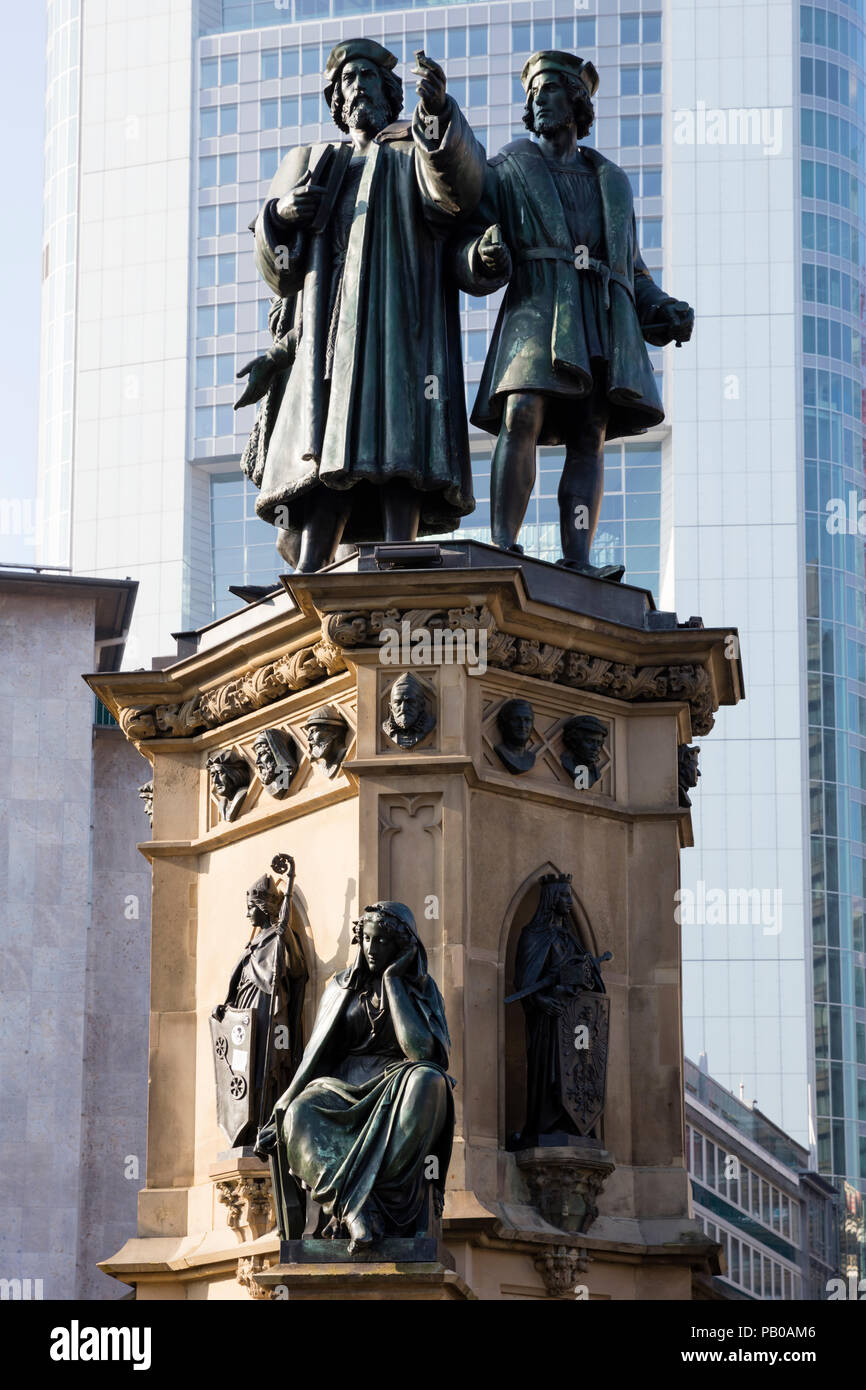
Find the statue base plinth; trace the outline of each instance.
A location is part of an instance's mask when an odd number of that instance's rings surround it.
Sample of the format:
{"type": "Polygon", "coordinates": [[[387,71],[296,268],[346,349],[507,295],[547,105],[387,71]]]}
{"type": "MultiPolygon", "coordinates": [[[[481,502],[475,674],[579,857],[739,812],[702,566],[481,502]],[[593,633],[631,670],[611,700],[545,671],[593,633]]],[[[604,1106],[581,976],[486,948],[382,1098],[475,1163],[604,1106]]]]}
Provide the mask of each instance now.
{"type": "Polygon", "coordinates": [[[598,1201],[605,1183],[616,1166],[608,1152],[592,1141],[574,1139],[566,1145],[553,1147],[545,1145],[517,1151],[515,1156],[518,1167],[527,1184],[533,1204],[547,1222],[564,1231],[581,1234],[588,1231],[598,1215],[598,1201]]]}
{"type": "MultiPolygon", "coordinates": [[[[475,1294],[453,1268],[447,1268],[439,1261],[411,1261],[405,1263],[383,1257],[382,1242],[377,1253],[379,1258],[325,1262],[289,1263],[281,1262],[253,1276],[263,1296],[275,1300],[334,1301],[351,1300],[446,1301],[476,1300],[475,1294]]],[[[316,1244],[340,1245],[348,1242],[287,1242],[282,1246],[316,1244]]],[[[393,1241],[394,1245],[416,1245],[414,1241],[393,1241]]]]}
{"type": "Polygon", "coordinates": [[[455,1269],[454,1261],[440,1241],[433,1236],[421,1236],[412,1238],[385,1238],[364,1249],[349,1253],[349,1241],[345,1239],[312,1238],[284,1241],[280,1245],[280,1265],[322,1264],[328,1265],[364,1263],[369,1264],[440,1264],[445,1268],[455,1269]]]}

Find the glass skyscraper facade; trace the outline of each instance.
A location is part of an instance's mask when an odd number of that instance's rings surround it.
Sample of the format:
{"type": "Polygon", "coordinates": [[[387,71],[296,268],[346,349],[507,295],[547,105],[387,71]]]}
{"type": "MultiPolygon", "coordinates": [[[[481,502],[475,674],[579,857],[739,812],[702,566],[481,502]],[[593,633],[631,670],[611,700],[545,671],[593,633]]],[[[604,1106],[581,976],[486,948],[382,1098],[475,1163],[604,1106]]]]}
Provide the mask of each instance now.
{"type": "Polygon", "coordinates": [[[866,31],[863,2],[800,6],[800,161],[802,276],[802,383],[808,691],[808,739],[817,1136],[820,1170],[838,1177],[858,1175],[866,1191],[866,751],[866,478],[866,405],[863,346],[866,284],[866,31]]]}
{"type": "MultiPolygon", "coordinates": [[[[490,153],[524,132],[519,69],[536,47],[565,47],[591,59],[601,74],[591,143],[629,171],[644,260],[664,288],[696,305],[696,338],[681,350],[651,351],[667,413],[661,429],[607,446],[605,500],[593,558],[626,564],[627,580],[651,589],[661,607],[740,628],[748,702],[721,713],[702,753],[702,781],[693,799],[696,847],[682,855],[684,888],[780,895],[779,920],[683,922],[685,1050],[708,1054],[710,1071],[813,1151],[820,1170],[866,1190],[866,868],[866,681],[864,537],[856,518],[864,494],[863,333],[866,257],[863,1],[812,6],[751,0],[514,0],[409,6],[365,0],[173,0],[143,9],[127,0],[87,4],[79,21],[77,0],[50,0],[40,486],[43,560],[94,574],[132,574],[141,584],[126,662],[139,667],[169,648],[171,632],[200,625],[237,607],[228,584],[270,584],[280,571],[271,528],[254,516],[255,492],[237,468],[255,409],[234,412],[238,368],[269,346],[267,289],[256,273],[249,226],[287,149],[335,134],[321,97],[323,60],[340,37],[365,33],[397,53],[409,110],[414,103],[413,54],[420,47],[444,65],[453,92],[490,153]],[[846,529],[829,527],[835,504],[845,503],[846,529]]],[[[543,448],[522,542],[530,555],[557,557],[559,450],[543,448]]],[[[472,407],[500,296],[461,300],[467,406],[472,407]]],[[[491,436],[471,431],[477,508],[460,533],[488,540],[491,436]]]]}

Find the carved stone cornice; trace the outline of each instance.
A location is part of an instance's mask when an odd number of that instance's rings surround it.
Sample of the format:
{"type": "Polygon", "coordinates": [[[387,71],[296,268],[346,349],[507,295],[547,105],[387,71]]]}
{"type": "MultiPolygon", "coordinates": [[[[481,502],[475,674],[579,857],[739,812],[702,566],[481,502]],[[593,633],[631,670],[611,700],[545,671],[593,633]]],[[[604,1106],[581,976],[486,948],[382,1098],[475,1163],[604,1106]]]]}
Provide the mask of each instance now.
{"type": "Polygon", "coordinates": [[[178,703],[119,707],[117,716],[123,732],[133,741],[188,736],[225,725],[266,705],[318,683],[346,669],[345,651],[377,645],[384,627],[400,630],[405,621],[413,634],[420,631],[483,629],[486,633],[486,660],[489,668],[511,672],[631,703],[682,701],[690,707],[692,732],[697,736],[707,735],[713,726],[716,703],[708,666],[699,663],[641,666],[607,659],[574,648],[568,649],[500,630],[486,605],[446,609],[391,609],[328,613],[322,619],[319,640],[286,655],[244,672],[241,676],[178,703]]]}

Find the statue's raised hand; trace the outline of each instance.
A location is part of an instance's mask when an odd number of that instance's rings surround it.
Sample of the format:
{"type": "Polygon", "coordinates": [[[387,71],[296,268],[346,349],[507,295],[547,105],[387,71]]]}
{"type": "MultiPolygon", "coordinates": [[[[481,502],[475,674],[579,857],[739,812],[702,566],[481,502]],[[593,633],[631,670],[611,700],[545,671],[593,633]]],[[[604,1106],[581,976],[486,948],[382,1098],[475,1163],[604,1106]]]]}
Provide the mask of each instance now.
{"type": "Polygon", "coordinates": [[[440,115],[446,106],[446,78],[443,69],[420,50],[415,55],[417,66],[412,69],[413,73],[419,77],[416,87],[418,97],[424,111],[430,115],[440,115]]]}
{"type": "Polygon", "coordinates": [[[512,269],[512,258],[508,247],[502,240],[501,227],[496,224],[487,228],[477,243],[477,255],[485,271],[498,278],[510,277],[512,269]]]}

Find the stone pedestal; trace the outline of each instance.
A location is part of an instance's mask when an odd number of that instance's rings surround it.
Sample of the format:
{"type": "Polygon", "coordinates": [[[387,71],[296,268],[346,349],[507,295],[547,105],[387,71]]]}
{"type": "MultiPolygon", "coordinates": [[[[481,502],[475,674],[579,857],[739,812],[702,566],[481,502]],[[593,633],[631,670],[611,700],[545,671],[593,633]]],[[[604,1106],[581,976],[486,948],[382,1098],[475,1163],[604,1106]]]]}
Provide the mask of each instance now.
{"type": "Polygon", "coordinates": [[[277,1233],[262,1230],[262,1195],[239,1157],[235,1174],[220,1170],[208,1019],[247,935],[244,892],[282,850],[297,862],[294,920],[305,941],[309,966],[306,1030],[328,977],[348,963],[352,918],[377,898],[405,901],[414,913],[447,1008],[457,1122],[442,1234],[457,1272],[382,1265],[292,1267],[290,1297],[382,1297],[403,1278],[408,1297],[557,1298],[575,1272],[594,1298],[690,1298],[692,1277],[717,1269],[717,1250],[691,1218],[684,1140],[679,928],[674,916],[681,846],[692,844],[690,811],[678,804],[678,747],[711,730],[714,710],[742,697],[741,673],[730,632],[679,624],[640,590],[595,581],[471,542],[443,545],[436,568],[393,563],[387,547],[372,547],[321,574],[289,577],[283,593],[253,604],[201,633],[196,651],[165,670],[92,677],[89,682],[154,768],[154,839],[140,847],[153,866],[152,1007],[147,1182],[141,1195],[139,1236],[101,1267],[153,1297],[248,1297],[281,1282],[277,1233]],[[550,872],[573,874],[573,927],[592,955],[613,952],[603,971],[611,1007],[607,1097],[598,1153],[568,1180],[584,1207],[568,1206],[563,1230],[536,1162],[507,1149],[525,1116],[523,1015],[503,1002],[512,986],[516,943],[537,902],[539,877],[550,872]],[[399,747],[383,731],[390,687],[405,669],[420,680],[436,723],[415,747],[399,747]],[[582,790],[562,765],[564,723],[575,714],[595,714],[608,728],[597,782],[582,790]],[[274,728],[293,738],[301,758],[287,797],[271,798],[255,776],[251,745],[262,730],[274,728]],[[518,695],[534,708],[533,768],[514,776],[496,754],[498,710],[518,695]],[[347,757],[334,777],[309,761],[302,725],[325,702],[339,709],[348,727],[347,757]],[[205,759],[225,748],[248,760],[254,775],[234,819],[224,821],[210,792],[205,759]],[[381,635],[391,629],[404,641],[395,664],[386,664],[381,635]],[[594,1193],[599,1216],[585,1228],[594,1193]]]}

